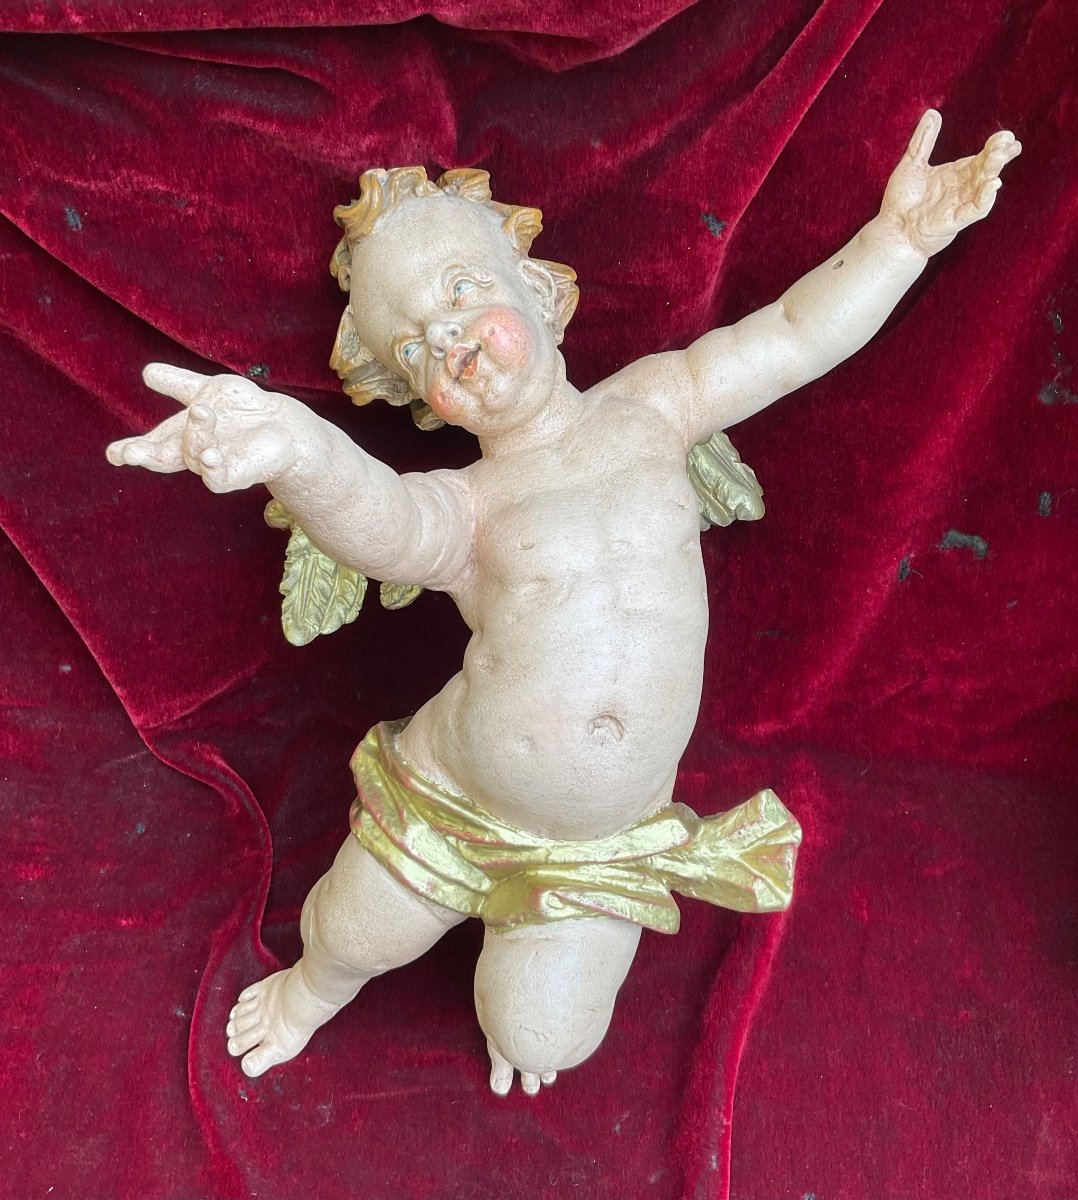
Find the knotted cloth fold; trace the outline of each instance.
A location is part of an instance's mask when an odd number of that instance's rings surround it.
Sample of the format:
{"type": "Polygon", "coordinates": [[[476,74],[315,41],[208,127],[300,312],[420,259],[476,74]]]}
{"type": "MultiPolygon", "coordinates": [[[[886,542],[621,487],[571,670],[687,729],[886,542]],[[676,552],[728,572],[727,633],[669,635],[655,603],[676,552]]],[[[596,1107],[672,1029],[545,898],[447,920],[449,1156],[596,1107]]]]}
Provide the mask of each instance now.
{"type": "Polygon", "coordinates": [[[397,753],[396,740],[406,721],[376,725],[358,747],[351,761],[358,792],[350,817],[352,831],[364,848],[409,889],[455,911],[481,918],[487,925],[501,929],[568,919],[604,916],[620,918],[660,932],[676,933],[681,918],[671,890],[740,912],[783,911],[790,904],[800,825],[771,790],[763,790],[728,812],[704,818],[677,802],[613,835],[588,841],[559,841],[519,829],[422,777],[397,753]]]}

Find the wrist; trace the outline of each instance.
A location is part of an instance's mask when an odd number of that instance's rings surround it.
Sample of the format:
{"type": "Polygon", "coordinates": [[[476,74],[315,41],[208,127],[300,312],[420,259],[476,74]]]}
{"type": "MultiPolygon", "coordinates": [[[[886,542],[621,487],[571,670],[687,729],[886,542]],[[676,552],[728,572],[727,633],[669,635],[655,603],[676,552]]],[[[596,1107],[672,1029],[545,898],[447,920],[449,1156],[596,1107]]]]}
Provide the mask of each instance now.
{"type": "Polygon", "coordinates": [[[332,434],[335,429],[297,401],[284,397],[287,402],[280,414],[277,430],[281,440],[279,467],[267,482],[274,492],[305,492],[324,465],[332,452],[332,434]]]}
{"type": "Polygon", "coordinates": [[[900,213],[884,210],[864,227],[862,233],[871,244],[878,248],[878,252],[898,268],[911,271],[916,275],[920,274],[928,260],[940,247],[929,248],[914,223],[900,213]]]}
{"type": "Polygon", "coordinates": [[[926,247],[915,226],[903,214],[882,210],[862,231],[892,260],[920,270],[934,251],[926,247]]]}

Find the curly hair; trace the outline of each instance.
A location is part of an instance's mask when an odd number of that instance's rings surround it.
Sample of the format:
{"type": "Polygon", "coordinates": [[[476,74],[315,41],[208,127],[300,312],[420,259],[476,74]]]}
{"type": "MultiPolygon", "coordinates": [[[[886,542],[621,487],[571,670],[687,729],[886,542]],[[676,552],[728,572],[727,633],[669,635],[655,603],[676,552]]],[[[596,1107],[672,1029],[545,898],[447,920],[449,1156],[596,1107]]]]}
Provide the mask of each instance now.
{"type": "MultiPolygon", "coordinates": [[[[435,197],[442,195],[458,197],[480,204],[501,218],[501,228],[520,259],[528,259],[531,244],[542,228],[542,215],[539,209],[502,204],[492,199],[487,171],[471,168],[446,171],[433,183],[422,166],[367,170],[359,178],[360,197],[349,205],[337,205],[332,215],[345,234],[333,253],[329,269],[344,292],[350,289],[353,247],[372,232],[380,219],[406,199],[435,197]]],[[[354,404],[366,404],[378,398],[398,406],[409,405],[416,424],[427,430],[443,424],[421,397],[417,396],[406,381],[381,364],[361,341],[348,306],[343,312],[330,362],[354,404]]],[[[577,304],[579,294],[573,269],[547,260],[531,259],[548,277],[553,289],[551,323],[556,341],[560,343],[577,304]]]]}

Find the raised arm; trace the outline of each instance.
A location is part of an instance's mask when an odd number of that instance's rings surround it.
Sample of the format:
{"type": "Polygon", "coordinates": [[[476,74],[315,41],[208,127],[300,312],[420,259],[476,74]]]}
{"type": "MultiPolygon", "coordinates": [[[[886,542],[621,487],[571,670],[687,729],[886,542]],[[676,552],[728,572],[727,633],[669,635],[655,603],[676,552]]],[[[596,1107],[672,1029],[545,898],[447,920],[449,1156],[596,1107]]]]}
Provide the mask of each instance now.
{"type": "Polygon", "coordinates": [[[113,442],[106,452],[112,464],[140,466],[158,472],[193,471],[212,492],[227,492],[263,483],[293,514],[311,540],[331,558],[382,581],[450,590],[468,562],[472,534],[467,493],[453,472],[401,476],[357,446],[345,434],[291,397],[264,391],[250,381],[236,376],[205,376],[166,364],[149,364],[142,375],[148,386],[184,404],[184,409],[144,435],[113,442]]]}
{"type": "Polygon", "coordinates": [[[650,356],[615,378],[633,378],[655,397],[687,427],[690,444],[702,441],[718,430],[734,424],[827,371],[862,347],[875,333],[923,269],[929,256],[948,245],[961,229],[986,216],[993,205],[1002,168],[1022,150],[1010,131],[996,132],[978,155],[935,167],[928,162],[942,122],[939,114],[930,109],[921,119],[906,152],[890,178],[880,211],[846,246],[791,287],[779,300],[730,327],[705,334],[685,351],[650,356]]]}

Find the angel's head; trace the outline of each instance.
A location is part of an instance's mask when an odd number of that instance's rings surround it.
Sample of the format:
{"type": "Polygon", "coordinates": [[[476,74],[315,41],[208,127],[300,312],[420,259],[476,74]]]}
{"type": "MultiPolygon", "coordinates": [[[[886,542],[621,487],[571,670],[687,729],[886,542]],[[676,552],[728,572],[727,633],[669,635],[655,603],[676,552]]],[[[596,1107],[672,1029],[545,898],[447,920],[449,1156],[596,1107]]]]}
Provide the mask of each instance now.
{"type": "Polygon", "coordinates": [[[368,170],[360,178],[360,199],[333,212],[345,234],[332,257],[331,270],[351,298],[342,318],[331,362],[354,402],[363,404],[379,397],[397,405],[410,404],[417,423],[428,429],[449,421],[483,435],[524,420],[564,374],[558,346],[578,300],[574,272],[566,266],[528,257],[531,242],[541,229],[541,212],[492,201],[487,172],[469,169],[445,172],[434,184],[420,167],[368,170]]]}

